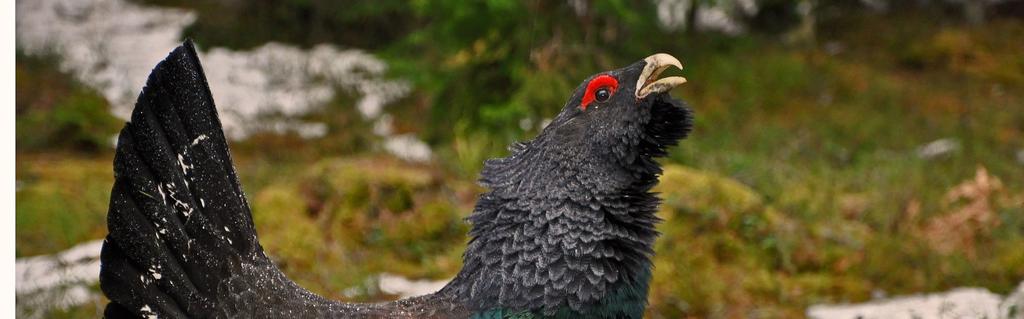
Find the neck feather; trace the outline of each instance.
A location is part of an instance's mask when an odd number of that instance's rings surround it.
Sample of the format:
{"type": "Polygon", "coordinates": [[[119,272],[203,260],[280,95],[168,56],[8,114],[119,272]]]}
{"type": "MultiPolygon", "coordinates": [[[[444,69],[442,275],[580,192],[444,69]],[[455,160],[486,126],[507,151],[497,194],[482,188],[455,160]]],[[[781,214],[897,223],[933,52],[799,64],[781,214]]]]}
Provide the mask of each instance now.
{"type": "Polygon", "coordinates": [[[479,314],[498,311],[506,314],[529,313],[549,317],[586,315],[590,317],[640,317],[645,305],[658,218],[654,215],[660,201],[650,190],[656,183],[662,168],[652,158],[666,155],[666,150],[689,132],[691,120],[690,113],[680,101],[669,101],[652,106],[651,112],[659,116],[646,119],[638,141],[616,151],[621,153],[612,160],[597,162],[571,162],[562,152],[581,151],[544,147],[542,139],[514,145],[510,157],[488,161],[482,175],[481,184],[491,189],[480,197],[473,213],[468,219],[473,224],[462,271],[443,291],[455,295],[479,314]]]}

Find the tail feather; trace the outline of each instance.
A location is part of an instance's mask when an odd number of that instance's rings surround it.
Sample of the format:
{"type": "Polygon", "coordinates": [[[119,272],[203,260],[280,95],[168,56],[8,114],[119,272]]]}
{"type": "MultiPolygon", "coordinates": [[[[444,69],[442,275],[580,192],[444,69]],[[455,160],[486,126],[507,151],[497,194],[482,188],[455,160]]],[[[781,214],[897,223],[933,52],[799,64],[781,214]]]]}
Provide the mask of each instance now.
{"type": "MultiPolygon", "coordinates": [[[[155,210],[140,209],[139,206],[160,207],[151,203],[140,203],[131,198],[122,182],[116,182],[112,196],[112,200],[111,211],[108,222],[110,230],[104,250],[106,255],[100,256],[103,267],[111,270],[130,266],[143,277],[132,283],[138,285],[154,285],[171,293],[177,303],[190,312],[197,313],[206,312],[201,309],[188,309],[210,304],[201,294],[191,278],[196,278],[200,274],[213,272],[203,263],[188,263],[188,245],[183,228],[176,219],[146,214],[155,210]],[[185,247],[173,247],[182,241],[186,241],[185,247]]],[[[105,288],[119,285],[105,282],[101,279],[101,286],[105,288]]],[[[207,289],[211,289],[213,284],[199,281],[200,285],[207,289]]],[[[117,273],[108,270],[102,274],[117,273]]],[[[151,199],[147,194],[142,198],[151,199]]]]}
{"type": "MultiPolygon", "coordinates": [[[[154,285],[152,279],[149,275],[142,272],[118,249],[111,245],[104,245],[101,255],[101,261],[105,267],[118,268],[117,272],[101,272],[101,284],[104,288],[105,294],[112,300],[116,300],[118,307],[135,314],[135,317],[153,318],[157,313],[164,317],[177,318],[188,318],[176,301],[154,285]]],[[[126,311],[117,311],[121,313],[126,311]]]]}
{"type": "Polygon", "coordinates": [[[286,278],[265,254],[258,242],[249,206],[240,185],[204,74],[191,42],[187,42],[174,51],[153,70],[137,102],[130,121],[120,133],[114,163],[115,179],[108,214],[108,233],[101,257],[101,288],[111,301],[104,314],[109,318],[134,317],[206,318],[210,317],[275,318],[284,317],[407,318],[450,317],[442,314],[458,313],[465,317],[464,310],[442,295],[426,296],[393,303],[357,305],[330,301],[305,290],[286,278]]]}
{"type": "Polygon", "coordinates": [[[154,69],[140,95],[130,121],[120,133],[114,164],[115,178],[108,215],[108,235],[101,258],[101,287],[111,300],[111,314],[131,313],[143,317],[152,314],[174,317],[205,317],[215,313],[220,285],[237,271],[238,263],[231,264],[225,260],[255,259],[261,256],[248,206],[233,168],[227,146],[205,78],[190,42],[175,50],[154,69]]]}
{"type": "MultiPolygon", "coordinates": [[[[188,54],[171,54],[169,59],[175,59],[177,63],[164,63],[155,70],[149,82],[158,84],[147,89],[140,98],[140,103],[147,107],[143,111],[133,114],[133,122],[139,122],[153,129],[155,142],[150,144],[158,148],[156,156],[164,156],[163,160],[155,159],[154,163],[170,163],[172,167],[161,167],[172,179],[170,183],[180,191],[183,185],[185,198],[178,197],[179,204],[208,217],[216,225],[229,227],[220,235],[232,239],[232,244],[242,252],[251,253],[255,251],[255,236],[239,236],[243,234],[255,234],[248,203],[245,199],[233,167],[225,138],[220,128],[220,123],[202,71],[189,43],[177,50],[189,50],[188,54]]],[[[145,138],[151,135],[141,134],[145,138]]]]}

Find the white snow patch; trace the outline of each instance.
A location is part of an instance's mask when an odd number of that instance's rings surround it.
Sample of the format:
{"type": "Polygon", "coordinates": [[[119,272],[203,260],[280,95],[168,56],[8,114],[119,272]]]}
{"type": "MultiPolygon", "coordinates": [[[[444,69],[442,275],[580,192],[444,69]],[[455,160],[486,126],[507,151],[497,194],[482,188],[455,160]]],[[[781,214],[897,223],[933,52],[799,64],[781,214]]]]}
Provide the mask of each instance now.
{"type": "MultiPolygon", "coordinates": [[[[407,82],[384,79],[387,64],[370,54],[356,49],[342,49],[329,45],[319,45],[309,50],[276,43],[268,43],[248,51],[237,51],[221,48],[212,48],[199,54],[227,137],[239,140],[259,131],[294,132],[305,138],[319,137],[328,133],[326,124],[303,121],[300,117],[318,109],[335,96],[337,87],[359,95],[356,107],[367,120],[375,120],[382,116],[385,105],[406,95],[411,88],[407,82]]],[[[61,57],[60,68],[101,93],[113,106],[112,114],[128,120],[138,94],[154,65],[180,44],[183,29],[195,21],[197,15],[187,10],[144,6],[121,0],[18,0],[16,4],[16,42],[19,49],[30,55],[55,54],[61,57]]],[[[423,154],[424,142],[393,144],[385,149],[400,154],[423,154]],[[415,148],[406,151],[404,145],[415,148]]],[[[399,156],[408,159],[428,159],[429,156],[399,156]]],[[[204,134],[192,141],[193,146],[205,138],[204,134]]],[[[406,142],[411,136],[400,138],[406,142]]]]}
{"type": "Polygon", "coordinates": [[[49,255],[20,258],[16,259],[16,292],[21,293],[30,292],[72,282],[90,282],[98,279],[99,267],[99,254],[104,240],[96,240],[77,245],[60,253],[49,255]]]}
{"type": "Polygon", "coordinates": [[[398,295],[402,298],[406,298],[423,295],[435,292],[444,287],[450,280],[411,280],[401,276],[387,273],[381,273],[378,278],[380,291],[393,295],[398,295]]]}
{"type": "MultiPolygon", "coordinates": [[[[859,304],[847,305],[816,305],[809,308],[806,313],[811,319],[905,319],[974,318],[979,319],[986,318],[990,319],[1005,318],[1023,318],[1019,308],[1015,313],[1008,306],[1000,307],[1001,304],[1018,303],[1024,302],[1024,295],[1019,294],[1008,297],[1004,300],[1001,296],[982,288],[958,288],[947,292],[901,297],[859,304]]],[[[1024,289],[1023,282],[1017,291],[1024,289]]]]}
{"type": "Polygon", "coordinates": [[[1024,282],[1021,282],[1014,291],[1009,294],[1002,302],[1000,305],[1000,314],[1002,318],[1017,319],[1024,319],[1024,282]]]}
{"type": "Polygon", "coordinates": [[[89,287],[98,281],[100,262],[99,258],[103,240],[96,240],[77,245],[67,250],[51,255],[17,258],[15,264],[16,288],[16,317],[35,318],[45,317],[48,310],[55,309],[62,309],[89,302],[100,302],[101,297],[89,287]]]}
{"type": "Polygon", "coordinates": [[[432,153],[428,145],[414,136],[409,134],[403,134],[386,138],[384,146],[387,151],[400,158],[408,161],[419,162],[424,162],[430,160],[432,153]]]}

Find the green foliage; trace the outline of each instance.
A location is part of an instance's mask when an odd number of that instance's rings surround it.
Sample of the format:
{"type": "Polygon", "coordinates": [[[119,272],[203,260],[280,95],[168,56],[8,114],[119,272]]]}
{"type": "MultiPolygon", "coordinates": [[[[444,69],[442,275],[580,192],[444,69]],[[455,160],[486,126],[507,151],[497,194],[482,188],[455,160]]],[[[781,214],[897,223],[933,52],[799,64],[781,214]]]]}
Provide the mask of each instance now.
{"type": "Polygon", "coordinates": [[[95,92],[74,80],[70,76],[58,70],[56,58],[50,57],[30,57],[20,54],[16,54],[16,131],[17,149],[22,150],[61,149],[71,148],[77,150],[94,152],[108,147],[122,122],[111,115],[107,101],[95,92]]]}
{"type": "MultiPolygon", "coordinates": [[[[561,109],[566,99],[582,78],[602,69],[607,69],[630,60],[617,60],[615,53],[629,52],[630,59],[640,55],[623,49],[633,47],[623,42],[657,37],[662,34],[652,21],[642,16],[653,16],[653,5],[645,2],[610,1],[593,3],[585,15],[579,15],[565,2],[488,1],[467,3],[460,1],[418,1],[414,6],[419,17],[428,22],[384,53],[397,74],[414,79],[416,87],[426,92],[431,104],[431,123],[439,123],[455,117],[467,122],[473,134],[485,134],[491,138],[508,142],[537,130],[543,119],[551,117],[561,109]]],[[[424,133],[430,141],[445,142],[451,138],[445,126],[426,125],[424,133]]]]}

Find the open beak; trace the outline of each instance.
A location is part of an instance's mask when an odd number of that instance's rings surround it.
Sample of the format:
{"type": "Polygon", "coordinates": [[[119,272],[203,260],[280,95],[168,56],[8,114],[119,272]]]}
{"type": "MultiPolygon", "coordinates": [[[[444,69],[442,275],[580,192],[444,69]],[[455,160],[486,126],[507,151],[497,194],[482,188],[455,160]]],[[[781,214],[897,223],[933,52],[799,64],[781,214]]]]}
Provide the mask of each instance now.
{"type": "Polygon", "coordinates": [[[644,59],[646,64],[640,75],[636,86],[636,90],[635,94],[636,98],[641,99],[652,93],[659,93],[668,91],[677,86],[688,81],[683,77],[675,76],[658,79],[659,75],[670,66],[674,66],[682,70],[682,65],[680,61],[671,55],[663,53],[659,53],[650,56],[644,59]]]}

